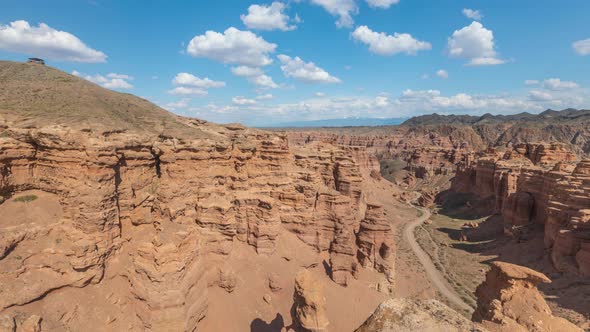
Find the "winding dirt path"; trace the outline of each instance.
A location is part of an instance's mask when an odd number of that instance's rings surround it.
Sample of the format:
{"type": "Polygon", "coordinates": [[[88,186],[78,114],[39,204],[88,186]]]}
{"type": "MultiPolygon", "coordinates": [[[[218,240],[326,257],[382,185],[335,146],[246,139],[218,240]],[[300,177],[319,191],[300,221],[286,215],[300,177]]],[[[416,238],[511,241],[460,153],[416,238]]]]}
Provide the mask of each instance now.
{"type": "Polygon", "coordinates": [[[469,311],[473,310],[452,288],[447,282],[443,275],[437,269],[429,256],[420,246],[416,240],[415,235],[415,229],[421,225],[431,217],[431,213],[426,209],[416,208],[423,213],[423,215],[407,225],[404,229],[403,234],[405,240],[410,246],[424,268],[429,278],[438,291],[451,302],[460,308],[469,311]]]}

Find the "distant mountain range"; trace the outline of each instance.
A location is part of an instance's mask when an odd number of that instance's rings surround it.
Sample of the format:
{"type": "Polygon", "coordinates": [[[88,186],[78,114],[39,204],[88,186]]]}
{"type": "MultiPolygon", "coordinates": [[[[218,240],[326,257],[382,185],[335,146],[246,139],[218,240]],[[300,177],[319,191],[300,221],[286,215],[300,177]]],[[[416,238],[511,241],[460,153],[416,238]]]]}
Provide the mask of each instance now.
{"type": "Polygon", "coordinates": [[[550,121],[554,123],[579,119],[590,119],[590,110],[585,110],[567,109],[560,111],[556,111],[550,109],[538,114],[533,114],[525,112],[509,115],[494,115],[487,113],[481,116],[459,115],[445,115],[433,114],[414,117],[407,120],[401,125],[410,126],[448,125],[469,125],[490,124],[504,122],[529,122],[550,121]]]}
{"type": "Polygon", "coordinates": [[[301,128],[356,127],[367,127],[400,125],[413,127],[418,126],[447,125],[469,125],[492,124],[506,122],[539,122],[537,121],[556,123],[581,119],[590,119],[590,110],[565,109],[561,111],[556,111],[550,109],[538,114],[533,114],[526,112],[508,115],[495,115],[488,113],[480,116],[464,115],[445,115],[435,114],[423,115],[410,118],[352,118],[286,122],[270,126],[261,126],[261,128],[301,128]]]}
{"type": "Polygon", "coordinates": [[[309,121],[298,121],[281,123],[271,126],[261,126],[261,128],[282,128],[305,127],[353,127],[376,126],[382,126],[399,125],[409,118],[387,118],[383,119],[379,118],[344,118],[342,119],[333,119],[309,121]]]}

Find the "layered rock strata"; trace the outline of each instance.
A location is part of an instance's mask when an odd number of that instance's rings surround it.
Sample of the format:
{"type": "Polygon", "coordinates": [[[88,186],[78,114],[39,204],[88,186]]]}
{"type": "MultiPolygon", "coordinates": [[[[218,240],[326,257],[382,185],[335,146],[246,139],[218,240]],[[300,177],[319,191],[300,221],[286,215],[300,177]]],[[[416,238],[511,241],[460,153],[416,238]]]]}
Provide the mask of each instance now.
{"type": "MultiPolygon", "coordinates": [[[[3,220],[0,225],[0,282],[4,287],[0,302],[0,312],[35,302],[58,290],[85,287],[123,279],[126,284],[121,306],[133,317],[132,327],[138,329],[194,330],[207,311],[207,287],[218,286],[231,292],[235,285],[232,275],[218,266],[208,266],[204,261],[212,255],[222,256],[231,253],[236,241],[246,242],[261,255],[274,253],[280,232],[290,231],[319,252],[328,252],[333,281],[346,285],[362,265],[391,274],[393,253],[391,228],[381,219],[382,211],[366,206],[364,195],[360,188],[361,172],[350,151],[323,144],[291,150],[284,136],[232,126],[223,127],[199,122],[189,123],[202,137],[187,139],[162,136],[155,138],[129,132],[96,133],[57,126],[21,129],[4,121],[0,140],[0,194],[6,203],[16,207],[15,199],[31,190],[52,194],[63,211],[60,216],[33,223],[16,220],[3,220]],[[357,258],[357,252],[366,252],[371,258],[357,258]]],[[[114,319],[111,328],[121,329],[130,327],[114,319]]]]}
{"type": "Polygon", "coordinates": [[[460,165],[453,184],[454,190],[472,192],[484,197],[493,197],[495,201],[495,211],[503,216],[506,231],[513,234],[518,234],[520,228],[533,223],[544,224],[545,234],[545,245],[551,249],[551,258],[556,268],[564,272],[572,272],[587,276],[590,266],[588,261],[590,237],[589,215],[590,201],[590,159],[576,163],[574,154],[563,150],[563,146],[559,144],[520,145],[515,150],[504,153],[496,153],[492,151],[477,160],[460,165]]]}
{"type": "Polygon", "coordinates": [[[473,137],[460,134],[461,131],[450,128],[431,128],[432,130],[418,128],[396,127],[391,129],[389,134],[385,135],[357,134],[337,134],[325,132],[311,132],[291,131],[286,134],[292,146],[303,146],[317,142],[327,143],[351,150],[356,161],[365,168],[379,170],[379,160],[388,159],[398,159],[407,162],[406,168],[413,176],[428,181],[437,176],[454,174],[456,164],[464,160],[474,149],[473,143],[476,147],[481,145],[480,141],[473,137]]]}

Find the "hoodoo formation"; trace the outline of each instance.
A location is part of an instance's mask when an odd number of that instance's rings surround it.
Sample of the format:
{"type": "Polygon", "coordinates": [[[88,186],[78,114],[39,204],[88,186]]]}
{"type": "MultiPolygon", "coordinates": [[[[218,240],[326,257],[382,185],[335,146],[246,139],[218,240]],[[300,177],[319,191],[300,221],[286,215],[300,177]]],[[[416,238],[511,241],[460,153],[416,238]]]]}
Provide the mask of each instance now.
{"type": "Polygon", "coordinates": [[[412,331],[578,331],[589,327],[587,302],[567,303],[555,295],[581,285],[578,296],[588,294],[587,279],[590,275],[590,162],[587,158],[590,111],[545,112],[535,116],[419,117],[394,127],[299,130],[295,129],[259,130],[236,124],[222,125],[174,115],[140,98],[110,91],[51,67],[2,61],[0,72],[0,331],[412,331]],[[481,255],[491,260],[473,276],[477,291],[453,279],[453,261],[437,259],[455,255],[465,261],[481,255]],[[420,217],[427,221],[417,243],[405,243],[402,232],[420,217]],[[510,264],[506,250],[518,255],[525,250],[534,257],[521,263],[529,267],[510,264]],[[413,251],[414,246],[422,247],[432,264],[422,264],[413,251]],[[455,238],[454,228],[463,212],[472,213],[455,238]],[[468,195],[465,203],[457,204],[452,195],[468,195]],[[467,247],[484,235],[487,243],[467,247]],[[448,292],[463,305],[449,301],[448,292]]]}

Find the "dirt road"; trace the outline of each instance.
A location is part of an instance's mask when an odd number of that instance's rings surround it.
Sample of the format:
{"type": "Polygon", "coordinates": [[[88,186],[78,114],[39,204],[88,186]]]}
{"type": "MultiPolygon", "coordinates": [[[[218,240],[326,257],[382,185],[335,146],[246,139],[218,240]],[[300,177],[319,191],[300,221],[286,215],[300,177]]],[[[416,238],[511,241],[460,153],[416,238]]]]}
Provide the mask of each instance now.
{"type": "Polygon", "coordinates": [[[404,238],[410,246],[424,268],[429,278],[438,291],[452,303],[462,309],[469,311],[474,311],[471,307],[462,300],[447,282],[443,275],[436,268],[430,257],[420,246],[417,242],[415,236],[415,229],[421,225],[431,217],[431,213],[426,209],[416,208],[423,213],[423,215],[407,225],[404,229],[404,238]]]}

